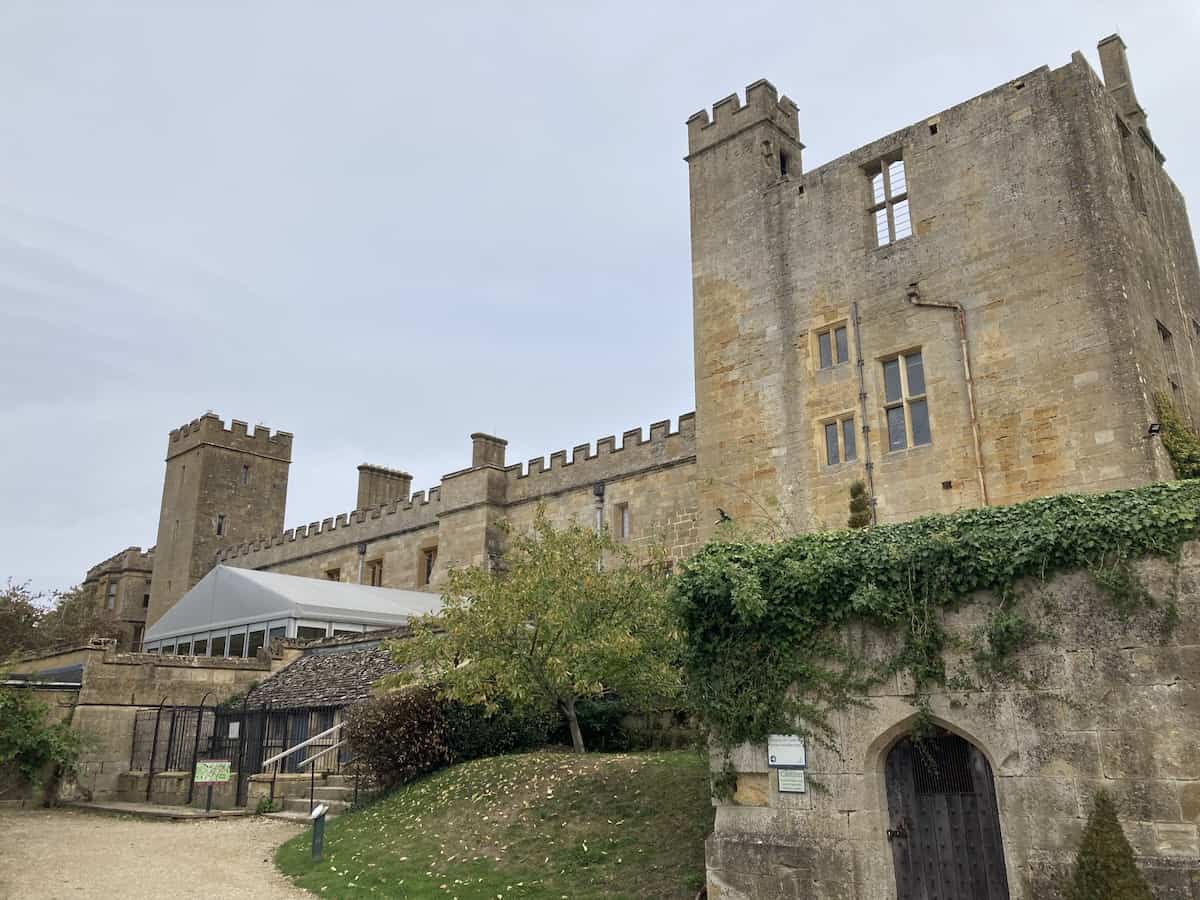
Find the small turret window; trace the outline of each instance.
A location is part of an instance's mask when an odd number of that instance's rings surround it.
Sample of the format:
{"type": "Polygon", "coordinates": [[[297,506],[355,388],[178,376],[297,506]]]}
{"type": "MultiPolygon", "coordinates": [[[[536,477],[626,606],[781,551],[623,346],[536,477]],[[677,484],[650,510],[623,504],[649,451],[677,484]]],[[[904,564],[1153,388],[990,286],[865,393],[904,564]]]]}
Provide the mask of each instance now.
{"type": "Polygon", "coordinates": [[[225,514],[219,514],[216,519],[216,527],[215,531],[217,536],[223,536],[225,533],[225,514]]]}
{"type": "Polygon", "coordinates": [[[242,465],[239,477],[239,483],[244,486],[249,484],[250,468],[248,465],[242,465]]]}

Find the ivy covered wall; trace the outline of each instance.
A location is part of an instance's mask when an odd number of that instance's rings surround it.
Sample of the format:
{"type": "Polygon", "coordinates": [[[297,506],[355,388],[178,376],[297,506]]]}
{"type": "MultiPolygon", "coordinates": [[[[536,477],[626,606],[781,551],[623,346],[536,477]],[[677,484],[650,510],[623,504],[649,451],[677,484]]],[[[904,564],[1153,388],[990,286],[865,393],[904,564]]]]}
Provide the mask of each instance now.
{"type": "Polygon", "coordinates": [[[1113,794],[1124,828],[1159,897],[1191,898],[1191,880],[1200,878],[1200,586],[1200,483],[1193,480],[1104,495],[1066,496],[858,531],[805,535],[776,546],[730,542],[711,546],[680,574],[677,600],[686,635],[690,690],[714,732],[713,764],[718,803],[716,827],[708,846],[710,896],[891,897],[895,890],[883,762],[900,737],[927,728],[945,728],[969,739],[988,757],[994,776],[1010,888],[1013,898],[1057,898],[1097,788],[1113,794]],[[808,735],[810,791],[782,794],[766,758],[765,735],[778,732],[808,735]]]}

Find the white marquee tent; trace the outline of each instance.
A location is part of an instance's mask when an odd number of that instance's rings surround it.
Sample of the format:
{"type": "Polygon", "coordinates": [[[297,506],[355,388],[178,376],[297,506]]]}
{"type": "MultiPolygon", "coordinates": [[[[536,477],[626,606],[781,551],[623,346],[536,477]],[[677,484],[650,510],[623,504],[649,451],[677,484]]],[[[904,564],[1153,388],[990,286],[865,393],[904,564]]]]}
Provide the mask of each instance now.
{"type": "Polygon", "coordinates": [[[253,657],[259,648],[278,638],[315,639],[403,625],[412,617],[440,611],[440,596],[433,593],[367,586],[222,566],[213,569],[145,632],[143,650],[181,655],[253,657]]]}

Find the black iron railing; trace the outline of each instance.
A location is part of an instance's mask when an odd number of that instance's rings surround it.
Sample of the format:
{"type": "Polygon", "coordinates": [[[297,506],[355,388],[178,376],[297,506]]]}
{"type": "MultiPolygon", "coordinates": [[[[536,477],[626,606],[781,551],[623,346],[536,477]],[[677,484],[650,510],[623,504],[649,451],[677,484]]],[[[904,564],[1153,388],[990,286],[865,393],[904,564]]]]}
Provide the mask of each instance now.
{"type": "Polygon", "coordinates": [[[236,801],[239,806],[246,802],[248,778],[254,774],[342,773],[350,762],[349,746],[336,737],[320,736],[338,721],[338,707],[328,706],[280,709],[269,707],[249,708],[244,704],[231,708],[167,705],[165,701],[157,707],[136,711],[130,759],[130,770],[147,773],[147,802],[151,797],[154,774],[166,771],[194,772],[196,760],[229,759],[236,774],[236,801]]]}

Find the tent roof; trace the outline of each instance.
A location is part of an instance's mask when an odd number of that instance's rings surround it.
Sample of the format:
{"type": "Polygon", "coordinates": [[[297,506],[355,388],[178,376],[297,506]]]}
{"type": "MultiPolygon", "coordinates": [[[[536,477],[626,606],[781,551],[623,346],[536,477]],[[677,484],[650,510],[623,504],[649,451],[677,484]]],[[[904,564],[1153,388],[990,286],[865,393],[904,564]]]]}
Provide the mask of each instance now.
{"type": "Polygon", "coordinates": [[[376,587],[222,566],[216,566],[146,631],[144,641],[155,641],[198,632],[289,618],[328,620],[376,626],[404,625],[411,617],[440,611],[440,596],[433,593],[376,587]]]}

